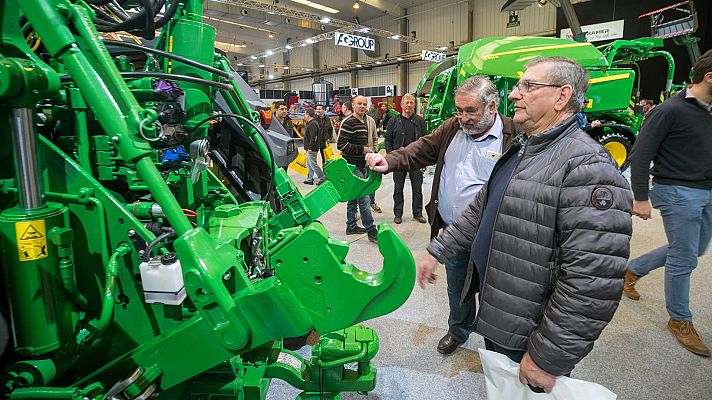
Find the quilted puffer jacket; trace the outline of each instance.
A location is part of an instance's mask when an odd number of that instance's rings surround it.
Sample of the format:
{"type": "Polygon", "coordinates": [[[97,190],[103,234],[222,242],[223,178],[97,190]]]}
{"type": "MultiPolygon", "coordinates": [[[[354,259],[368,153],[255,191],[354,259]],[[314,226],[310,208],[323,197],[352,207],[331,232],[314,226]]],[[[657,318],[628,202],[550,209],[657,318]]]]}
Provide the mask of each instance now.
{"type": "Polygon", "coordinates": [[[485,205],[498,207],[487,265],[476,267],[470,262],[463,298],[471,291],[480,289],[480,305],[475,327],[476,331],[504,348],[529,352],[532,359],[541,369],[558,376],[569,373],[592,349],[594,342],[611,319],[620,301],[632,227],[631,211],[632,197],[629,186],[606,151],[577,125],[575,116],[555,128],[532,137],[519,137],[494,168],[493,177],[502,162],[519,152],[520,158],[499,205],[487,205],[487,187],[481,191],[466,211],[429,244],[428,251],[441,262],[456,256],[469,253],[480,221],[480,212],[485,205]]]}

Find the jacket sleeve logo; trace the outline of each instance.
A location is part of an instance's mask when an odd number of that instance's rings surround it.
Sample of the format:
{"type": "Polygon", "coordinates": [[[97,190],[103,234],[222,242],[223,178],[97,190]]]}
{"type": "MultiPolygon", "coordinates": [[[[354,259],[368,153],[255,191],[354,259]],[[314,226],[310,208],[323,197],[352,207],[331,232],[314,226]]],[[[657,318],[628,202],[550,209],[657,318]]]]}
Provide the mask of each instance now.
{"type": "Polygon", "coordinates": [[[613,203],[613,193],[609,188],[600,186],[596,186],[592,191],[591,200],[594,207],[600,210],[606,210],[612,207],[613,203]]]}

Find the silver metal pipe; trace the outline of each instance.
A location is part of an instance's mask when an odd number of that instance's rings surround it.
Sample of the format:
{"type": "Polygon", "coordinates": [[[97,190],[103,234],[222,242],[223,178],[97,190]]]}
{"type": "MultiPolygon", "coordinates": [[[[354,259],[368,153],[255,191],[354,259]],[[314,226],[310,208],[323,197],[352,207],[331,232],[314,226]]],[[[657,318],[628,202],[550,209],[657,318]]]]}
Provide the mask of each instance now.
{"type": "Polygon", "coordinates": [[[40,168],[39,167],[37,153],[37,140],[33,118],[34,110],[27,108],[14,108],[10,118],[15,166],[16,183],[18,186],[18,207],[25,210],[35,210],[45,206],[44,194],[40,168]]]}

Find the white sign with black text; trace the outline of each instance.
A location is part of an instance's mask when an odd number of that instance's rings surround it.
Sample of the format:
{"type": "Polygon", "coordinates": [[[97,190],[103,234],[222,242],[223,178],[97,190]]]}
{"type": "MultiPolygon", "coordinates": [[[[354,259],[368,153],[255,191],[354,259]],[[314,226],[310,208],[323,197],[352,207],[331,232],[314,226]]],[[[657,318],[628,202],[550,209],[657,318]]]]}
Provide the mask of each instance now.
{"type": "Polygon", "coordinates": [[[358,95],[358,88],[352,88],[350,89],[351,95],[351,97],[357,97],[358,95]]]}
{"type": "Polygon", "coordinates": [[[441,62],[446,58],[446,54],[427,50],[422,50],[421,53],[421,59],[425,61],[440,62],[441,62]]]}
{"type": "MultiPolygon", "coordinates": [[[[586,42],[594,42],[618,39],[623,38],[624,26],[624,20],[614,21],[590,25],[581,26],[582,31],[586,33],[586,42]]],[[[565,38],[572,39],[573,36],[571,28],[561,29],[560,38],[565,38]]]]}
{"type": "Polygon", "coordinates": [[[368,51],[375,51],[375,39],[367,37],[359,36],[354,35],[340,32],[336,32],[334,38],[335,36],[335,44],[338,45],[354,48],[361,49],[368,51]]]}

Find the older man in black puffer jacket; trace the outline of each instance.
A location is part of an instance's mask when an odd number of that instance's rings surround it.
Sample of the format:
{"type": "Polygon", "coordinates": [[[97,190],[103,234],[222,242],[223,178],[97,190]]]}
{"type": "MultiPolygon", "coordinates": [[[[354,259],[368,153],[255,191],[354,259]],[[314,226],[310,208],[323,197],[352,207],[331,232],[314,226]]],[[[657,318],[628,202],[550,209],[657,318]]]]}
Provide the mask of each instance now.
{"type": "Polygon", "coordinates": [[[588,83],[585,71],[573,61],[559,57],[538,59],[531,62],[510,95],[515,105],[514,122],[521,124],[527,134],[518,138],[507,153],[496,164],[489,182],[465,212],[428,245],[428,255],[418,265],[418,282],[434,282],[433,271],[438,262],[469,253],[472,260],[462,298],[472,291],[480,290],[480,307],[474,330],[484,336],[487,348],[507,355],[520,364],[520,382],[551,392],[557,376],[569,374],[577,363],[591,351],[593,344],[612,317],[620,301],[632,227],[631,214],[632,197],[629,186],[606,151],[578,127],[576,115],[583,107],[588,83]]]}

